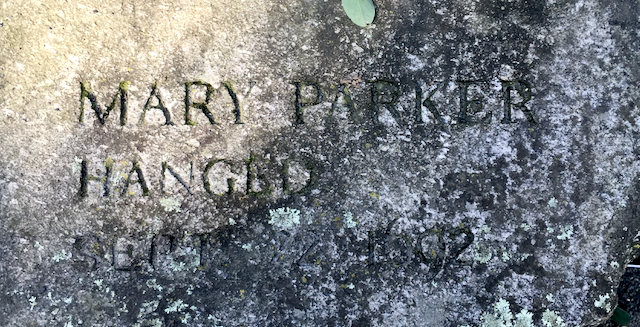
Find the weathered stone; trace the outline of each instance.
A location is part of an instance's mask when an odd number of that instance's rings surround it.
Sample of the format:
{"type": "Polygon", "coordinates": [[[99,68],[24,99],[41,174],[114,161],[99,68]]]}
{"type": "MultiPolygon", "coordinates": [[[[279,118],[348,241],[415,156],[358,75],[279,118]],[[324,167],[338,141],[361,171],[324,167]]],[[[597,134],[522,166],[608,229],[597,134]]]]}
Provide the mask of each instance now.
{"type": "Polygon", "coordinates": [[[593,326],[606,319],[616,305],[616,288],[625,265],[638,248],[638,135],[639,9],[636,1],[467,1],[376,1],[377,11],[373,26],[361,29],[346,18],[339,1],[250,0],[133,2],[129,1],[39,2],[21,0],[2,3],[0,16],[0,326],[593,326]]]}

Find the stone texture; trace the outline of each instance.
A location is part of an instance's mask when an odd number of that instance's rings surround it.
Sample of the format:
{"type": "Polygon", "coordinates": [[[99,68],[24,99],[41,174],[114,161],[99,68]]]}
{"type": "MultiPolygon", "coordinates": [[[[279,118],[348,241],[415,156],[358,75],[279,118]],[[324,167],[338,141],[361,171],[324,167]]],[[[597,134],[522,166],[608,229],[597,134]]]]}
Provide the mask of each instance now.
{"type": "Polygon", "coordinates": [[[617,302],[616,288],[628,260],[638,254],[638,77],[638,4],[633,1],[377,1],[374,25],[363,29],[349,22],[338,1],[139,1],[4,1],[0,14],[0,326],[595,326],[607,319],[617,302]]]}

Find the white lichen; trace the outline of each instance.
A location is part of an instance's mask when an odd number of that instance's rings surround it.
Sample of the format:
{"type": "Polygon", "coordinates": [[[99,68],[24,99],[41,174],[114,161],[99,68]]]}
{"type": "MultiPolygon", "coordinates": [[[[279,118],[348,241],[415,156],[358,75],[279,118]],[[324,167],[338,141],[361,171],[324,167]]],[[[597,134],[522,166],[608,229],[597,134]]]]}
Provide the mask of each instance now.
{"type": "Polygon", "coordinates": [[[489,233],[491,231],[491,227],[489,227],[489,226],[485,224],[480,227],[478,232],[481,233],[489,233]]]}
{"type": "Polygon", "coordinates": [[[599,295],[599,299],[595,301],[594,302],[594,306],[598,308],[602,308],[606,310],[607,312],[611,310],[611,306],[608,302],[609,298],[610,298],[609,294],[604,294],[606,295],[599,295]]]}
{"type": "Polygon", "coordinates": [[[217,324],[220,322],[222,321],[213,315],[209,314],[207,318],[207,320],[212,320],[214,325],[214,327],[223,327],[217,324]]]}
{"type": "Polygon", "coordinates": [[[350,212],[346,212],[344,216],[345,217],[345,221],[344,226],[347,228],[355,228],[357,224],[357,222],[354,218],[352,213],[350,212]]]}
{"type": "Polygon", "coordinates": [[[82,168],[81,164],[83,160],[83,159],[80,158],[76,156],[75,158],[74,156],[74,161],[71,165],[72,170],[72,174],[74,175],[78,174],[81,170],[82,168]]]}
{"type": "Polygon", "coordinates": [[[132,325],[132,327],[143,327],[141,326],[150,327],[163,327],[163,322],[159,318],[155,318],[151,320],[146,319],[141,322],[135,323],[137,324],[132,325]]]}
{"type": "Polygon", "coordinates": [[[37,303],[36,301],[37,299],[35,296],[31,296],[33,297],[30,297],[28,301],[29,301],[30,305],[30,310],[32,311],[34,307],[37,303]]]}
{"type": "Polygon", "coordinates": [[[543,313],[542,320],[542,322],[545,327],[566,327],[566,324],[560,316],[556,313],[548,309],[543,313]]]}
{"type": "Polygon", "coordinates": [[[525,309],[522,310],[522,311],[517,314],[516,315],[516,319],[514,325],[514,327],[532,327],[534,326],[533,321],[533,313],[529,312],[525,309]]]}
{"type": "Polygon", "coordinates": [[[178,272],[188,270],[186,267],[186,263],[182,262],[176,263],[176,262],[172,260],[170,261],[170,265],[171,269],[175,272],[178,272]]]}
{"type": "Polygon", "coordinates": [[[507,250],[503,251],[501,257],[502,257],[502,261],[505,262],[509,261],[511,258],[507,251],[505,251],[507,250]]]}
{"type": "Polygon", "coordinates": [[[174,198],[161,198],[159,201],[165,212],[172,212],[170,211],[180,212],[181,202],[174,198]]]}
{"type": "Polygon", "coordinates": [[[493,255],[491,249],[479,244],[476,244],[473,249],[474,259],[476,261],[480,263],[488,263],[491,259],[493,255]]]}
{"type": "Polygon", "coordinates": [[[181,322],[184,324],[188,324],[189,320],[191,317],[190,313],[184,313],[186,314],[182,317],[181,318],[181,322]]]}
{"type": "Polygon", "coordinates": [[[482,316],[482,327],[502,327],[500,326],[508,327],[513,327],[512,321],[513,317],[509,306],[509,302],[501,298],[497,303],[494,304],[493,313],[484,313],[482,316]]]}
{"type": "Polygon", "coordinates": [[[57,263],[63,260],[69,260],[67,259],[71,258],[71,253],[67,253],[63,248],[59,253],[54,255],[52,258],[53,261],[57,263]]]}
{"type": "Polygon", "coordinates": [[[300,211],[297,209],[290,208],[284,207],[286,208],[279,208],[275,210],[270,210],[269,213],[270,220],[267,222],[270,224],[281,229],[288,229],[300,224],[300,211]]]}
{"type": "Polygon", "coordinates": [[[151,280],[147,280],[146,283],[147,287],[154,289],[160,292],[162,292],[163,288],[161,285],[158,285],[156,279],[149,279],[151,280]]]}
{"type": "Polygon", "coordinates": [[[533,255],[530,254],[528,253],[524,253],[520,255],[520,261],[524,261],[525,260],[529,257],[533,255]]]}
{"type": "Polygon", "coordinates": [[[181,312],[185,309],[188,308],[188,305],[184,303],[181,299],[178,299],[178,300],[171,302],[171,304],[164,310],[166,314],[167,313],[177,312],[181,312]]]}
{"type": "Polygon", "coordinates": [[[482,316],[482,322],[481,327],[534,327],[533,320],[533,313],[532,313],[525,309],[522,310],[514,316],[511,311],[509,302],[503,299],[501,299],[493,305],[493,313],[484,313],[482,316]]]}
{"type": "Polygon", "coordinates": [[[557,235],[557,239],[564,240],[570,239],[573,234],[573,226],[571,225],[569,225],[562,228],[560,228],[560,233],[561,234],[557,235]]]}
{"type": "Polygon", "coordinates": [[[143,302],[139,310],[138,318],[141,318],[156,311],[159,304],[159,303],[158,299],[150,302],[143,302]]]}

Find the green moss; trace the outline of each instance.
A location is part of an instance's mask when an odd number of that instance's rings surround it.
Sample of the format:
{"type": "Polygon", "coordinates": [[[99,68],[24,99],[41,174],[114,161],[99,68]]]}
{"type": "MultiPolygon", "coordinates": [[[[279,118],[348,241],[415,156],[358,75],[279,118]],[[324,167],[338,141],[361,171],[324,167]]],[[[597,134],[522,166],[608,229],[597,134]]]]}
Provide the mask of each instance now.
{"type": "Polygon", "coordinates": [[[130,87],[131,83],[130,81],[122,81],[119,86],[123,91],[128,92],[130,87]]]}

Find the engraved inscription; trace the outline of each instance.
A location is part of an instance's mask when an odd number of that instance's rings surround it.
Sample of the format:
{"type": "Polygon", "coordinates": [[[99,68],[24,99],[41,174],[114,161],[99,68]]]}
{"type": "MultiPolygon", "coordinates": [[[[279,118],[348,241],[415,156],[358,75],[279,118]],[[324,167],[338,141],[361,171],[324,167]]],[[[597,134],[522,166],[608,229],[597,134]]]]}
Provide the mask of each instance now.
{"type": "Polygon", "coordinates": [[[142,195],[146,196],[150,196],[150,191],[148,187],[142,170],[138,162],[134,161],[131,169],[129,173],[125,179],[124,186],[122,190],[122,195],[128,194],[130,195],[134,195],[134,191],[129,191],[129,187],[133,184],[139,184],[142,192],[142,195]],[[131,179],[135,173],[137,179],[131,179]]]}
{"type": "Polygon", "coordinates": [[[527,82],[523,81],[502,81],[504,102],[504,111],[505,109],[504,117],[501,122],[504,123],[512,123],[512,108],[514,107],[519,109],[526,115],[527,119],[530,123],[535,123],[537,122],[530,108],[528,108],[526,104],[531,100],[531,88],[527,82]],[[519,101],[515,99],[519,97],[519,101]],[[513,102],[514,100],[519,102],[513,102]]]}
{"type": "Polygon", "coordinates": [[[483,81],[458,81],[460,88],[460,111],[458,120],[460,124],[469,124],[482,123],[487,124],[491,122],[492,116],[492,112],[490,111],[481,116],[478,114],[484,112],[484,101],[483,90],[487,85],[487,83],[483,81]],[[472,96],[470,91],[470,87],[476,89],[472,96]]]}
{"type": "MultiPolygon", "coordinates": [[[[305,125],[305,108],[322,104],[326,94],[332,99],[329,114],[334,116],[339,105],[341,119],[367,126],[378,125],[406,127],[432,125],[457,125],[463,128],[479,124],[486,125],[494,122],[494,113],[504,112],[499,123],[508,124],[522,122],[534,124],[538,121],[531,106],[533,94],[531,85],[523,80],[459,80],[454,82],[436,81],[426,83],[418,78],[405,83],[388,79],[380,78],[360,84],[343,83],[336,87],[315,81],[297,81],[292,83],[294,90],[294,114],[293,125],[305,125]],[[362,96],[370,90],[369,109],[356,110],[363,107],[359,102],[368,102],[362,96]],[[355,99],[348,87],[360,88],[362,84],[369,89],[357,93],[355,99]]],[[[136,195],[149,197],[158,183],[160,193],[185,192],[190,195],[204,193],[210,196],[241,194],[256,196],[286,195],[307,192],[317,178],[310,161],[295,162],[280,158],[275,165],[268,157],[257,159],[253,152],[243,159],[232,161],[222,158],[210,159],[204,162],[190,162],[187,167],[164,160],[160,164],[159,169],[152,169],[155,177],[149,178],[142,162],[134,161],[120,165],[117,174],[113,159],[107,157],[103,165],[90,169],[86,158],[80,162],[80,182],[78,193],[83,199],[96,192],[96,186],[101,187],[101,197],[136,195]]],[[[213,109],[215,95],[227,96],[232,108],[226,115],[218,110],[224,122],[231,113],[233,118],[226,122],[243,126],[245,118],[238,93],[231,82],[221,82],[218,88],[204,81],[189,81],[184,83],[184,125],[196,125],[200,112],[211,125],[220,125],[213,109]]],[[[119,104],[119,126],[127,126],[130,113],[129,91],[131,84],[128,80],[120,83],[108,106],[101,106],[89,82],[82,81],[80,85],[80,124],[85,121],[86,116],[95,116],[99,127],[104,126],[119,104]],[[87,104],[91,107],[93,115],[86,113],[87,104]]],[[[138,120],[138,126],[144,125],[146,116],[153,110],[158,110],[164,117],[164,125],[175,125],[157,83],[153,83],[138,120]]],[[[250,83],[250,87],[242,96],[248,96],[255,83],[250,83]]],[[[427,136],[431,133],[414,133],[419,137],[427,136]]]]}
{"type": "Polygon", "coordinates": [[[162,193],[166,193],[165,186],[165,182],[167,173],[172,176],[186,189],[189,194],[193,195],[193,193],[189,185],[189,184],[193,179],[193,162],[190,163],[189,183],[177,173],[176,173],[175,169],[171,166],[165,161],[162,164],[161,180],[160,184],[162,193]]]}
{"type": "Polygon", "coordinates": [[[110,185],[111,175],[113,168],[113,161],[108,157],[104,164],[105,168],[105,177],[98,177],[88,174],[88,162],[86,159],[82,160],[81,165],[81,171],[80,184],[79,195],[82,197],[88,197],[88,192],[89,182],[95,182],[102,183],[104,191],[103,196],[107,198],[110,194],[110,185]]]}
{"type": "MultiPolygon", "coordinates": [[[[185,232],[178,235],[161,233],[141,236],[125,235],[105,239],[95,235],[76,236],[73,248],[74,265],[77,269],[87,271],[95,270],[100,267],[111,266],[117,271],[128,271],[143,270],[151,273],[169,276],[181,273],[192,273],[214,269],[224,269],[234,258],[225,255],[233,252],[241,243],[232,233],[232,229],[222,229],[210,233],[196,234],[185,232]]],[[[358,253],[364,256],[363,267],[367,269],[380,269],[386,266],[392,267],[405,266],[409,264],[417,265],[439,274],[449,264],[465,265],[469,263],[459,258],[474,242],[474,234],[465,226],[436,226],[414,237],[394,232],[392,223],[368,232],[367,240],[362,242],[353,242],[340,252],[343,256],[358,253]]],[[[313,232],[293,235],[276,230],[272,237],[278,251],[268,247],[263,250],[272,253],[271,261],[278,261],[287,266],[295,265],[304,270],[311,269],[321,261],[331,260],[327,252],[335,251],[322,246],[322,238],[313,232]]],[[[253,260],[251,256],[243,258],[253,260]]]]}
{"type": "MultiPolygon", "coordinates": [[[[446,123],[442,118],[445,114],[433,98],[438,91],[447,92],[452,91],[443,87],[446,83],[442,81],[432,81],[424,91],[419,81],[410,81],[415,95],[413,108],[403,108],[400,100],[406,90],[402,82],[384,79],[369,81],[371,120],[376,124],[380,123],[381,117],[387,114],[398,124],[405,124],[413,120],[418,126],[426,123],[423,118],[423,107],[429,110],[427,114],[433,117],[432,124],[446,123]],[[416,117],[407,120],[407,115],[416,117]]],[[[233,124],[244,125],[244,115],[238,94],[231,82],[222,82],[218,89],[208,83],[201,81],[184,82],[184,125],[197,125],[196,113],[201,112],[212,126],[220,124],[212,108],[214,97],[218,94],[227,93],[232,105],[233,124]]],[[[337,87],[331,86],[328,93],[318,81],[297,81],[291,83],[294,87],[294,125],[305,125],[305,108],[323,103],[326,93],[332,98],[331,113],[335,113],[336,107],[340,101],[347,108],[349,118],[352,122],[361,123],[356,110],[356,103],[348,89],[349,84],[341,84],[337,87]]],[[[489,107],[490,88],[496,88],[487,80],[459,80],[454,83],[457,87],[458,107],[457,118],[454,123],[470,126],[477,124],[491,124],[495,109],[489,107]]],[[[513,111],[520,110],[528,123],[535,124],[537,120],[530,105],[532,94],[531,86],[524,80],[502,81],[492,83],[502,85],[502,102],[493,101],[492,105],[501,104],[504,115],[500,123],[515,123],[513,111]]],[[[84,123],[85,111],[87,100],[101,125],[105,125],[107,119],[119,102],[120,108],[120,126],[126,126],[129,112],[128,102],[130,82],[122,81],[107,108],[102,109],[89,82],[80,82],[80,110],[79,123],[84,123]]],[[[143,107],[137,125],[144,126],[146,114],[153,109],[159,109],[165,117],[165,125],[174,125],[170,111],[163,101],[157,83],[151,85],[151,92],[143,107]]],[[[253,81],[244,96],[248,96],[254,84],[253,81]]]]}
{"type": "Polygon", "coordinates": [[[241,174],[234,173],[235,164],[230,161],[222,159],[218,159],[207,162],[202,176],[203,180],[203,185],[206,192],[211,195],[222,195],[226,194],[229,195],[233,194],[236,190],[237,181],[241,179],[241,174]],[[209,177],[210,173],[216,178],[209,177]]]}
{"type": "Polygon", "coordinates": [[[304,107],[308,106],[317,105],[321,103],[323,99],[322,89],[318,83],[310,82],[294,82],[295,88],[295,104],[296,124],[304,124],[303,111],[304,113],[304,107]],[[308,87],[314,88],[315,92],[315,97],[312,101],[304,100],[309,96],[304,96],[304,92],[307,91],[308,87]]]}
{"type": "Polygon", "coordinates": [[[115,269],[120,270],[132,270],[137,267],[141,267],[150,261],[150,253],[151,243],[149,239],[144,238],[120,237],[115,240],[113,247],[113,260],[112,264],[115,269]]]}
{"type": "Polygon", "coordinates": [[[372,109],[372,117],[374,122],[378,122],[381,113],[380,110],[384,109],[388,110],[393,118],[398,122],[400,117],[400,115],[394,106],[398,101],[400,95],[399,90],[398,83],[386,80],[378,80],[373,82],[372,83],[371,93],[372,109]]]}
{"type": "Polygon", "coordinates": [[[81,82],[80,85],[81,89],[80,100],[80,110],[79,123],[83,123],[85,106],[86,99],[88,99],[93,110],[99,122],[104,125],[109,115],[116,105],[116,99],[120,97],[120,125],[123,126],[127,124],[127,109],[128,89],[130,85],[130,81],[124,81],[120,83],[117,93],[113,97],[111,102],[104,111],[99,104],[95,95],[92,91],[91,86],[88,82],[81,82]]]}
{"type": "MultiPolygon", "coordinates": [[[[433,116],[434,121],[438,124],[438,123],[442,123],[442,117],[434,102],[432,98],[438,90],[438,85],[435,81],[433,87],[429,89],[425,99],[422,103],[422,106],[426,107],[433,116]]],[[[416,82],[416,106],[421,109],[420,107],[420,103],[422,90],[416,82]]],[[[421,110],[419,110],[420,114],[420,122],[422,122],[421,110]]]]}
{"type": "Polygon", "coordinates": [[[215,90],[211,84],[206,83],[199,81],[185,83],[185,125],[195,125],[196,123],[193,118],[192,109],[193,108],[201,110],[207,118],[211,124],[215,125],[217,123],[213,115],[209,109],[208,105],[211,101],[214,95],[215,90]],[[192,95],[192,90],[194,86],[200,87],[204,87],[205,91],[205,98],[204,102],[193,102],[192,95]]]}
{"type": "Polygon", "coordinates": [[[347,84],[341,84],[338,88],[334,101],[332,102],[331,113],[335,115],[335,111],[340,99],[341,99],[349,112],[349,118],[354,122],[359,122],[359,118],[357,114],[355,104],[347,87],[347,84]]]}
{"type": "Polygon", "coordinates": [[[152,84],[152,89],[148,99],[146,101],[141,114],[138,125],[143,125],[145,120],[146,113],[152,109],[156,109],[160,110],[163,114],[165,118],[165,125],[174,125],[171,119],[171,115],[169,111],[163,102],[156,83],[152,84]],[[154,100],[158,103],[154,105],[151,104],[154,100]]]}
{"type": "MultiPolygon", "coordinates": [[[[259,159],[252,153],[242,161],[234,161],[223,159],[214,159],[202,163],[201,168],[193,161],[188,164],[188,168],[179,170],[167,161],[162,162],[158,170],[159,192],[164,194],[177,192],[181,189],[190,195],[200,192],[211,196],[238,195],[271,195],[277,185],[283,194],[296,194],[308,192],[317,182],[317,177],[312,159],[302,158],[298,160],[286,159],[281,161],[279,165],[274,164],[266,158],[259,159]],[[201,173],[200,177],[196,178],[197,171],[201,173]],[[201,180],[201,184],[195,182],[201,180]]],[[[119,161],[119,165],[126,167],[124,171],[116,170],[114,160],[107,157],[102,165],[98,165],[95,169],[95,173],[90,173],[90,163],[86,158],[80,162],[80,179],[78,193],[83,199],[89,196],[92,185],[100,186],[102,197],[110,197],[114,192],[122,196],[148,196],[152,194],[153,185],[149,183],[147,173],[140,162],[134,160],[129,166],[126,161],[119,161]],[[113,176],[120,176],[120,179],[113,176]]]]}
{"type": "MultiPolygon", "coordinates": [[[[244,124],[243,120],[242,119],[242,114],[240,102],[237,96],[231,83],[232,82],[224,82],[223,84],[229,95],[232,101],[234,107],[233,112],[233,113],[235,117],[235,124],[244,124]]],[[[251,88],[249,90],[245,96],[250,92],[251,88]]]]}

